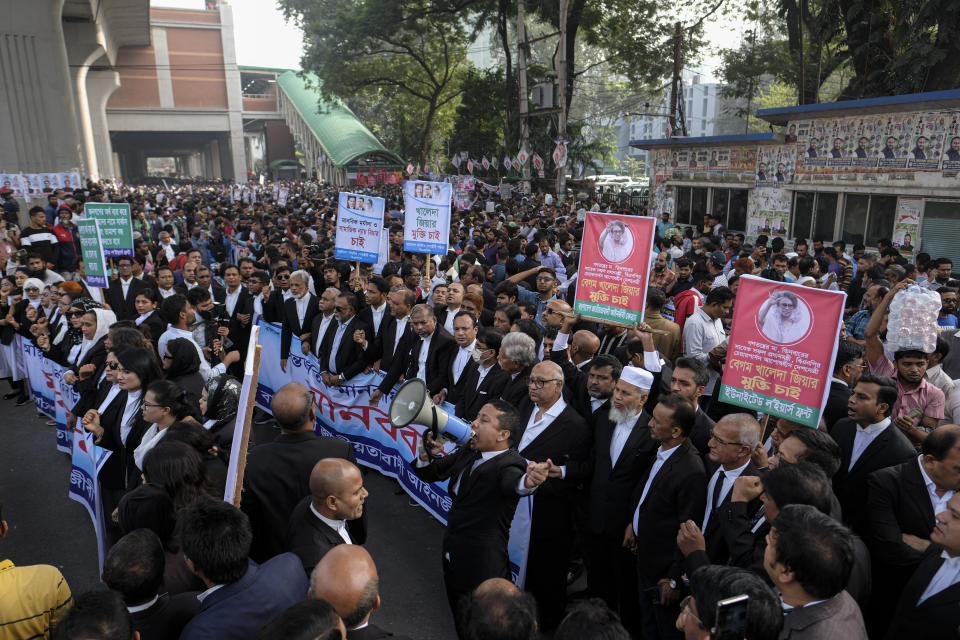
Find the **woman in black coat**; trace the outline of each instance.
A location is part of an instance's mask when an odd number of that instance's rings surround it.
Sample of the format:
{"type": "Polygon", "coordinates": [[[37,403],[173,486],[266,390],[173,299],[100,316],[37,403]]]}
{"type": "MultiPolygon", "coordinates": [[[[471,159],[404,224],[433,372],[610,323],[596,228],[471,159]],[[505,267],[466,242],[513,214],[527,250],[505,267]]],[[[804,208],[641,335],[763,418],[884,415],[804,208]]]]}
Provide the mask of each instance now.
{"type": "Polygon", "coordinates": [[[155,380],[160,379],[160,369],[155,357],[148,349],[140,347],[123,347],[109,353],[117,360],[108,361],[107,368],[116,371],[116,386],[119,390],[114,399],[86,412],[82,420],[84,428],[96,435],[96,444],[113,452],[98,474],[101,487],[103,511],[110,526],[115,522],[114,512],[122,496],[140,483],[140,472],[135,463],[133,454],[150,425],[142,416],[142,400],[146,387],[155,380]]]}
{"type": "Polygon", "coordinates": [[[156,352],[159,338],[167,329],[167,322],[162,318],[157,310],[158,303],[156,291],[152,288],[148,288],[138,292],[135,301],[135,308],[140,315],[135,320],[135,324],[143,330],[145,326],[149,334],[149,339],[153,346],[156,352]]]}
{"type": "Polygon", "coordinates": [[[204,384],[204,380],[200,373],[200,357],[193,342],[186,338],[179,338],[168,341],[165,354],[158,354],[162,360],[165,378],[170,381],[175,383],[190,396],[190,401],[195,404],[199,404],[204,384]]]}

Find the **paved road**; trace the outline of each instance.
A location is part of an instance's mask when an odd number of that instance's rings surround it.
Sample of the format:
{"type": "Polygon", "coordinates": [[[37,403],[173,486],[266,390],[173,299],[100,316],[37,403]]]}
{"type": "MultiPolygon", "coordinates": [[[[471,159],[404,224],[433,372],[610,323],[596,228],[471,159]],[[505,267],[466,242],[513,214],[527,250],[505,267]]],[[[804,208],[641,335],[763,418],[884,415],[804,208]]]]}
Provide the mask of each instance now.
{"type": "MultiPolygon", "coordinates": [[[[75,593],[99,585],[94,528],[83,506],[67,497],[70,458],[55,449],[55,427],[45,426],[46,418],[39,418],[32,406],[15,407],[13,402],[0,399],[0,430],[3,434],[3,445],[0,449],[0,501],[3,505],[2,515],[11,527],[7,537],[0,542],[0,558],[10,558],[18,565],[45,563],[59,567],[75,593]]],[[[440,543],[443,527],[422,508],[410,506],[408,498],[393,479],[368,470],[364,478],[370,495],[366,503],[369,521],[369,539],[366,546],[379,568],[382,608],[371,619],[385,629],[422,640],[446,640],[455,637],[451,615],[448,610],[440,571],[440,543]]],[[[7,392],[6,385],[0,385],[0,394],[7,392]]],[[[257,433],[263,442],[266,434],[257,433]]]]}

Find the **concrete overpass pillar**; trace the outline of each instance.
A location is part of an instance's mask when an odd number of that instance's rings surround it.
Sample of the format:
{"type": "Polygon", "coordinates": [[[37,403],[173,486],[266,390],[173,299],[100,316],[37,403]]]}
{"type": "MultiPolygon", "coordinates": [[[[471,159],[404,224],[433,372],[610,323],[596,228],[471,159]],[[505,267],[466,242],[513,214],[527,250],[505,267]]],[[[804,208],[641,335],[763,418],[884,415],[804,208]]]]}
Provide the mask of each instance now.
{"type": "Polygon", "coordinates": [[[112,144],[107,123],[106,108],[107,102],[114,91],[120,87],[119,73],[112,71],[90,71],[87,75],[87,95],[90,112],[94,147],[100,178],[108,178],[117,177],[117,169],[114,164],[112,144]]]}
{"type": "Polygon", "coordinates": [[[82,167],[81,143],[61,17],[64,0],[35,0],[25,2],[6,0],[0,4],[4,9],[3,31],[0,35],[0,96],[0,130],[5,132],[4,142],[0,146],[0,167],[7,171],[41,172],[64,171],[82,167]]]}

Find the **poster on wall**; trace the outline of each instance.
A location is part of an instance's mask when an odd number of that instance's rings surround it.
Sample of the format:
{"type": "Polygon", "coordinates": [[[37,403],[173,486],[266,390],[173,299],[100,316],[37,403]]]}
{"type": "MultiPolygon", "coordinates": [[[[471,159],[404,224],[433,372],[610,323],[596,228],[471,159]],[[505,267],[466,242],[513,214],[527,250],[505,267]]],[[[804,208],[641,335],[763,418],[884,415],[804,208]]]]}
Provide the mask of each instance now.
{"type": "Polygon", "coordinates": [[[854,144],[851,165],[855,172],[860,172],[875,169],[878,164],[880,148],[883,142],[882,137],[882,122],[869,116],[858,119],[853,134],[854,144]]]}
{"type": "Polygon", "coordinates": [[[789,235],[790,213],[790,192],[776,187],[758,187],[750,192],[748,204],[747,223],[747,242],[754,243],[758,235],[765,235],[769,238],[780,237],[786,240],[789,235]]]}
{"type": "Polygon", "coordinates": [[[725,171],[730,169],[730,148],[715,148],[713,149],[709,149],[709,157],[707,162],[708,170],[713,171],[725,171]]]}
{"type": "Polygon", "coordinates": [[[920,221],[924,205],[924,199],[920,197],[900,197],[898,200],[892,240],[892,245],[908,258],[919,244],[920,221]]]}
{"type": "Polygon", "coordinates": [[[730,163],[729,170],[735,172],[753,172],[756,168],[756,148],[734,148],[730,150],[730,163]]]}
{"type": "Polygon", "coordinates": [[[853,152],[850,129],[854,126],[850,119],[844,118],[838,118],[830,121],[828,135],[825,131],[823,143],[829,141],[829,149],[827,161],[827,167],[834,171],[846,171],[851,165],[853,152]]]}
{"type": "Polygon", "coordinates": [[[949,128],[945,135],[945,142],[941,165],[943,171],[956,171],[960,170],[960,133],[952,132],[955,127],[952,122],[949,128]]]}
{"type": "Polygon", "coordinates": [[[908,137],[904,132],[907,120],[899,116],[888,116],[882,126],[882,131],[877,134],[882,137],[883,143],[879,153],[879,165],[880,170],[905,169],[907,164],[908,142],[908,137]]]}
{"type": "Polygon", "coordinates": [[[913,126],[911,138],[912,147],[907,156],[907,169],[932,171],[939,169],[941,156],[943,151],[944,130],[946,129],[945,119],[942,115],[935,113],[922,113],[917,115],[913,126]]]}
{"type": "Polygon", "coordinates": [[[791,145],[776,145],[774,146],[766,146],[758,148],[756,154],[756,180],[757,186],[774,186],[792,182],[795,169],[795,147],[791,145]]]}

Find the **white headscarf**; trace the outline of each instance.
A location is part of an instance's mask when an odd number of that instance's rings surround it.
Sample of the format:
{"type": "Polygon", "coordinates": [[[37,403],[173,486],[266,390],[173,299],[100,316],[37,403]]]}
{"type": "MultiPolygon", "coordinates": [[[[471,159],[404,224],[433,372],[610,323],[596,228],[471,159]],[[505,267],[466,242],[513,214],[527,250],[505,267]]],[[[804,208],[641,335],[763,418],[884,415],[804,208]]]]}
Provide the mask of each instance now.
{"type": "Polygon", "coordinates": [[[92,312],[96,315],[97,321],[97,325],[95,333],[92,339],[83,338],[80,349],[75,360],[72,364],[79,364],[83,359],[87,352],[102,338],[106,335],[111,325],[116,322],[116,317],[113,311],[101,309],[93,309],[92,312]]]}
{"type": "Polygon", "coordinates": [[[24,283],[23,287],[24,293],[24,299],[28,300],[29,304],[37,308],[39,307],[42,301],[42,292],[44,290],[45,286],[44,282],[37,278],[28,278],[24,283]],[[34,299],[29,298],[26,294],[26,288],[36,287],[41,293],[41,295],[34,299]]]}

